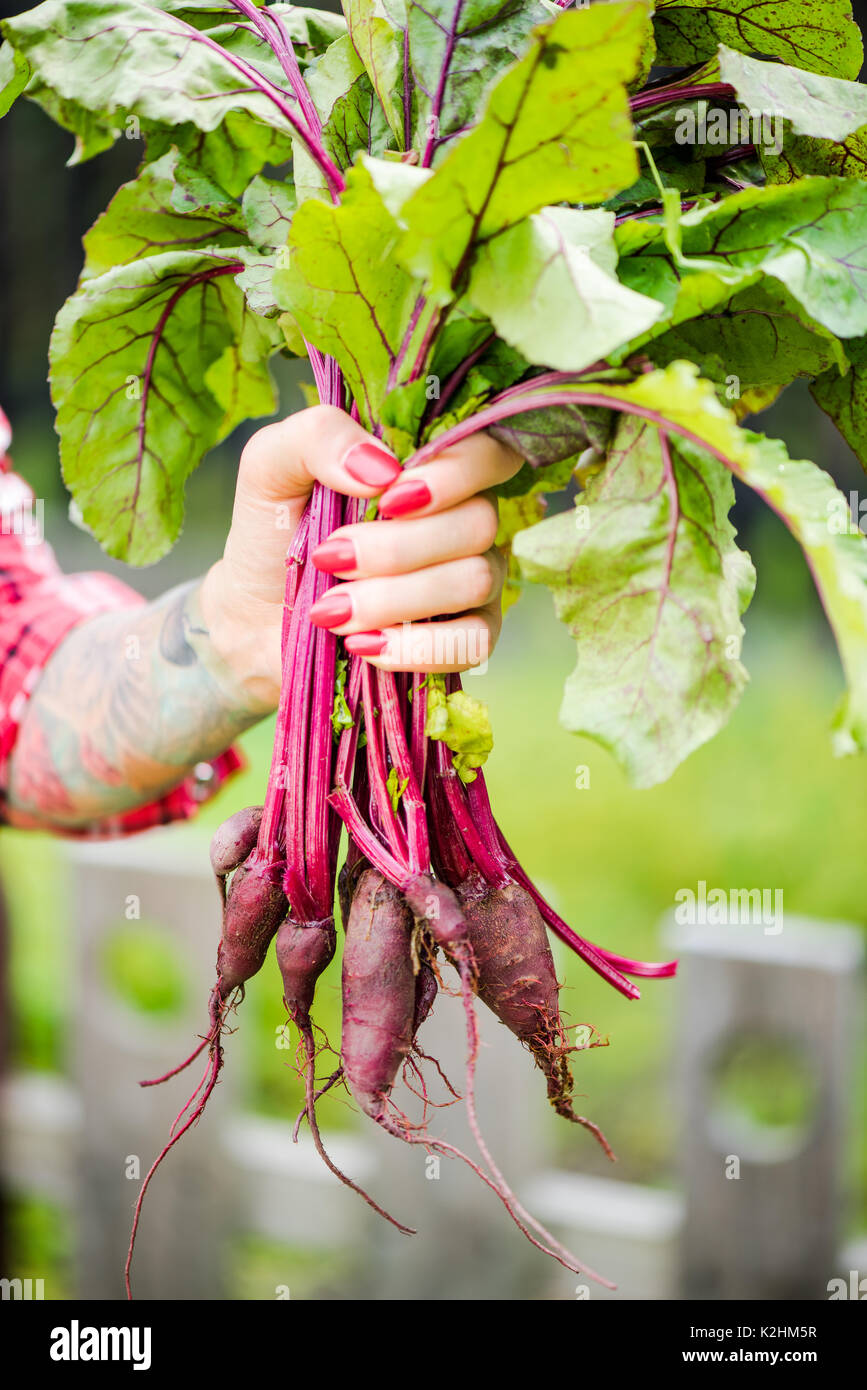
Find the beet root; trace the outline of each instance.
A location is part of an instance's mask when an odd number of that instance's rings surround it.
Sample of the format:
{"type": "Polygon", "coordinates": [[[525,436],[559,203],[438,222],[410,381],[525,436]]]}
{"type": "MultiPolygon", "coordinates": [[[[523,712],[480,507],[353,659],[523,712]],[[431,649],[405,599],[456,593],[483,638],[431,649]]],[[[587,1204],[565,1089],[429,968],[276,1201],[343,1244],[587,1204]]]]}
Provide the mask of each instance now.
{"type": "Polygon", "coordinates": [[[590,1121],[574,1112],[571,1099],[574,1084],[567,1056],[571,1050],[559,1007],[559,988],[545,925],[531,896],[517,883],[510,881],[501,888],[480,890],[475,882],[458,890],[477,971],[477,993],[484,1003],[530,1050],[546,1079],[549,1102],[558,1114],[591,1130],[610,1157],[615,1157],[600,1130],[590,1121]]]}
{"type": "Polygon", "coordinates": [[[258,861],[252,854],[235,872],[228,891],[223,918],[223,929],[217,957],[218,989],[223,999],[257,973],[262,966],[269,946],[288,910],[288,903],[279,881],[279,873],[272,865],[258,861]]]}
{"type": "Polygon", "coordinates": [[[225,901],[225,884],[227,876],[241,865],[248,857],[256,845],[264,807],[254,806],[241,809],[228,818],[213,835],[210,847],[210,861],[219,885],[221,895],[225,901]]]}
{"type": "MultiPolygon", "coordinates": [[[[283,922],[277,933],[275,950],[284,988],[284,1002],[290,1017],[300,1032],[304,1053],[305,1110],[315,1147],[327,1167],[343,1183],[358,1194],[376,1211],[403,1233],[414,1234],[413,1229],[402,1225],[336,1166],[325,1149],[319,1129],[315,1108],[318,1097],[315,1087],[316,1047],[310,1015],[317,980],[333,958],[336,947],[336,936],[333,918],[329,917],[312,923],[296,921],[290,917],[283,922]]],[[[293,1137],[297,1138],[297,1123],[293,1137]]]]}
{"type": "Polygon", "coordinates": [[[400,1069],[412,1046],[416,1005],[416,982],[411,947],[413,920],[401,894],[377,871],[367,868],[358,879],[348,919],[343,957],[343,1021],[341,1055],[346,1079],[352,1093],[367,1114],[381,1122],[385,1115],[387,1100],[400,1069]]]}
{"type": "Polygon", "coordinates": [[[333,959],[336,948],[336,936],[333,917],[310,923],[299,923],[288,916],[276,932],[275,952],[283,983],[285,1004],[290,1017],[300,1028],[310,1027],[310,1014],[317,980],[333,959]]]}

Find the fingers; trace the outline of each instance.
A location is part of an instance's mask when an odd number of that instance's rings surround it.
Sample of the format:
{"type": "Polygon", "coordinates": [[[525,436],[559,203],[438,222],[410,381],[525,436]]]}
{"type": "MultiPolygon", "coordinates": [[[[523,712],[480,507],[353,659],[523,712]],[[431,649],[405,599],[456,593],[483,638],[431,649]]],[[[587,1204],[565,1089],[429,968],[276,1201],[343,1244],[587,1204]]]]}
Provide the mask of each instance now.
{"type": "Polygon", "coordinates": [[[260,429],[247,443],[240,460],[231,529],[223,554],[231,580],[231,592],[246,603],[280,603],[285,581],[285,558],[287,545],[301,518],[315,479],[342,493],[364,498],[375,497],[400,470],[399,462],[346,413],[333,407],[317,406],[260,429]]]}
{"type": "Polygon", "coordinates": [[[428,515],[446,510],[482,491],[492,488],[506,481],[519,471],[523,461],[515,451],[484,433],[479,433],[462,441],[426,464],[404,470],[399,478],[384,491],[379,504],[379,515],[386,518],[428,515]]]}
{"type": "Polygon", "coordinates": [[[385,517],[425,515],[445,510],[507,480],[520,469],[522,461],[516,452],[483,433],[469,437],[424,465],[404,471],[392,453],[346,413],[333,406],[315,406],[258,430],[242,452],[239,470],[239,487],[262,499],[276,502],[307,498],[315,480],[345,495],[369,499],[383,493],[379,513],[385,517]]]}
{"type": "Polygon", "coordinates": [[[243,450],[239,470],[239,487],[249,489],[262,498],[277,502],[293,499],[306,500],[315,480],[345,495],[364,498],[373,498],[400,474],[401,466],[397,459],[344,411],[332,406],[315,406],[258,430],[243,450]]]}
{"type": "Polygon", "coordinates": [[[326,627],[341,636],[381,629],[398,624],[485,607],[498,597],[503,581],[505,563],[497,550],[492,548],[482,555],[473,555],[394,576],[361,579],[331,588],[310,610],[311,620],[318,626],[326,627]]]}
{"type": "Polygon", "coordinates": [[[504,563],[493,545],[497,527],[496,499],[486,493],[516,473],[523,462],[515,452],[485,434],[474,435],[419,467],[403,471],[397,459],[344,411],[319,405],[257,431],[244,450],[239,467],[233,522],[223,559],[235,595],[271,602],[283,587],[286,536],[293,533],[316,481],[341,494],[364,499],[379,498],[379,518],[372,522],[339,528],[314,554],[316,567],[350,582],[335,585],[311,611],[311,620],[370,650],[363,652],[384,669],[461,671],[482,661],[498,636],[504,563]],[[444,615],[461,615],[429,626],[423,620],[444,615]]]}
{"type": "Polygon", "coordinates": [[[480,495],[457,505],[448,511],[421,518],[368,522],[339,528],[313,552],[313,564],[321,570],[350,580],[376,576],[393,576],[485,552],[493,545],[498,525],[496,498],[480,495]]]}
{"type": "Polygon", "coordinates": [[[354,654],[365,657],[371,665],[386,670],[426,673],[433,672],[459,672],[484,667],[497,641],[502,621],[500,605],[498,600],[483,607],[444,621],[421,623],[407,623],[377,631],[358,634],[345,639],[346,649],[354,654]]]}

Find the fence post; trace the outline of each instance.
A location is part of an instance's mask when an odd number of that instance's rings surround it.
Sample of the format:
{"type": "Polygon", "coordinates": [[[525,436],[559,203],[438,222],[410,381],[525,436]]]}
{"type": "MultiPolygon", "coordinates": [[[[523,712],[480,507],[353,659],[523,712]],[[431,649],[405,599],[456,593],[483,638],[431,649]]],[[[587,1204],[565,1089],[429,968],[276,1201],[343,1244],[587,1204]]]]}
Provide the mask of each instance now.
{"type": "MultiPolygon", "coordinates": [[[[204,1071],[204,1057],[164,1087],[141,1089],[139,1080],[161,1074],[184,1058],[207,1026],[206,1006],[219,932],[219,904],[204,842],[182,831],[159,830],[122,842],[73,844],[69,850],[72,913],[75,921],[77,962],[73,1024],[75,1081],[83,1109],[79,1178],[78,1293],[84,1298],[109,1299],[123,1297],[122,1272],[134,1205],[141,1179],[168,1137],[170,1124],[204,1071]],[[175,1013],[148,1016],[123,1001],[105,978],[104,951],[113,932],[132,931],[143,924],[162,934],[179,959],[184,985],[182,1004],[175,1013]]],[[[219,1297],[223,1290],[221,1252],[232,1216],[230,1187],[224,1179],[214,1137],[229,1098],[225,1078],[212,1095],[205,1124],[191,1128],[169,1157],[149,1189],[136,1249],[132,1288],[136,1298],[195,1299],[219,1297]]]]}
{"type": "Polygon", "coordinates": [[[860,932],[850,927],[788,917],[780,934],[767,933],[761,925],[678,925],[668,934],[681,961],[680,1014],[677,1047],[682,1116],[680,1155],[686,1202],[683,1248],[683,1284],[685,1296],[702,1299],[826,1299],[828,1280],[832,1276],[843,1204],[842,1173],[850,1064],[856,1051],[858,968],[864,956],[860,932]],[[780,1076],[797,1075],[809,1102],[802,1124],[759,1126],[719,1090],[719,1080],[727,1060],[744,1043],[751,1043],[758,1070],[771,1051],[792,1063],[782,1060],[780,1076]]]}

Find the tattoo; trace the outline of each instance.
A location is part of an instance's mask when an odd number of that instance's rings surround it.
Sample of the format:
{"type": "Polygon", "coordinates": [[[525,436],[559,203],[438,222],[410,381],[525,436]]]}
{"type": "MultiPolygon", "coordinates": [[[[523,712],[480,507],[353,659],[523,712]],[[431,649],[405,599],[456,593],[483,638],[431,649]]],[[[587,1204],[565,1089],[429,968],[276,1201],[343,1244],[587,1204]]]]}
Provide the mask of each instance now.
{"type": "Polygon", "coordinates": [[[199,605],[199,580],[173,590],[146,606],[110,612],[93,618],[72,629],[50,658],[27,705],[10,763],[7,821],[20,826],[79,827],[156,799],[176,785],[199,763],[221,754],[238,734],[263,716],[248,707],[234,677],[214,651],[199,605]]]}

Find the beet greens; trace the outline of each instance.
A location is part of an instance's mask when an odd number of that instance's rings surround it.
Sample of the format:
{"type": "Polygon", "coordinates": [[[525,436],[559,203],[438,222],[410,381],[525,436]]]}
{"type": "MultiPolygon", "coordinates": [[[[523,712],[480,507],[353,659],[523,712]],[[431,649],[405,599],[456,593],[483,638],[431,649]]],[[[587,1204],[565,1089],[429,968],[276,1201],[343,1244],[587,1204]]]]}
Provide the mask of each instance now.
{"type": "MultiPolygon", "coordinates": [[[[829,475],[742,425],[799,375],[867,464],[867,97],[855,79],[864,55],[846,0],[816,0],[809,30],[798,23],[802,0],[780,0],[759,31],[744,0],[616,0],[575,10],[536,0],[345,0],[345,17],[259,0],[105,0],[103,5],[50,0],[1,25],[0,114],[23,95],[75,135],[74,161],[93,157],[124,133],[144,140],[143,164],[87,235],[82,281],[59,313],[50,350],[64,476],[85,521],[109,553],[140,565],[160,558],[179,535],[188,471],[240,422],[276,408],[267,362],[274,353],[308,355],[320,401],[353,414],[410,468],[482,428],[515,447],[528,463],[501,491],[501,534],[513,576],[547,583],[578,648],[563,698],[562,722],[609,748],[636,786],[654,785],[725,724],[747,680],[739,649],[756,575],[729,522],[735,477],[775,509],[804,551],[839,647],[848,687],[834,720],[834,748],[843,754],[867,746],[867,545],[829,475]],[[582,485],[575,506],[546,519],[541,496],[575,479],[582,485]]],[[[603,1135],[572,1107],[569,1026],[562,1017],[545,925],[627,998],[640,994],[630,977],[670,976],[675,966],[628,960],[579,936],[540,895],[497,826],[481,769],[492,743],[485,709],[452,677],[395,676],[375,670],[308,617],[332,581],[308,557],[338,526],[362,520],[363,506],[317,486],[287,555],[282,688],[265,806],[226,823],[212,850],[225,911],[207,1036],[204,1080],[177,1120],[168,1148],[199,1116],[222,1066],[221,1031],[274,937],[287,1011],[299,1031],[308,1120],[321,1153],[314,1104],[325,1089],[344,1081],[370,1116],[402,1141],[467,1158],[427,1133],[428,1099],[418,1035],[447,959],[458,973],[467,1029],[466,1109],[483,1162],[476,1169],[531,1240],[573,1270],[582,1266],[516,1202],[475,1123],[476,994],[533,1053],[557,1112],[603,1135]],[[317,1091],[318,1039],[311,1014],[316,979],[335,953],[334,898],[342,838],[345,1014],[340,1061],[317,1091]],[[421,1083],[425,1117],[415,1124],[397,1108],[392,1090],[399,1075],[421,1083]]]]}

